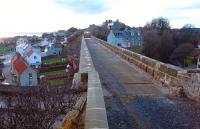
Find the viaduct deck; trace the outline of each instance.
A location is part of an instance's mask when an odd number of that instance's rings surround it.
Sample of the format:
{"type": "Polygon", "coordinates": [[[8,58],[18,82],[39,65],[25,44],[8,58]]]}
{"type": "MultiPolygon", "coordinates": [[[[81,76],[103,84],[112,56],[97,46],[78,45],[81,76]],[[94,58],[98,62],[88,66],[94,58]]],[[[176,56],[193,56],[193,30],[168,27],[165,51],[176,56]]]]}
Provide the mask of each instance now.
{"type": "Polygon", "coordinates": [[[168,89],[166,89],[153,82],[153,80],[147,75],[141,71],[134,65],[130,64],[102,45],[98,43],[95,39],[86,39],[87,45],[92,57],[95,68],[99,73],[101,81],[103,87],[105,103],[106,103],[108,122],[110,129],[200,129],[200,110],[199,105],[192,101],[185,98],[172,97],[168,95],[168,89]]]}

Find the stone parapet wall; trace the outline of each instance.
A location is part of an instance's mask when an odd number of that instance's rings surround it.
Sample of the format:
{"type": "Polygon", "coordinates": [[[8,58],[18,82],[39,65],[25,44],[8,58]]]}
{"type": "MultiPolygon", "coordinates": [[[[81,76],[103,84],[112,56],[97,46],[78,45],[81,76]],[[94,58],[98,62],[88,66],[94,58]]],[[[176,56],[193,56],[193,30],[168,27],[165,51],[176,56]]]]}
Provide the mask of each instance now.
{"type": "Polygon", "coordinates": [[[179,75],[179,84],[183,86],[184,91],[187,96],[188,97],[196,101],[200,101],[200,73],[192,73],[188,72],[190,73],[186,73],[179,75]]]}

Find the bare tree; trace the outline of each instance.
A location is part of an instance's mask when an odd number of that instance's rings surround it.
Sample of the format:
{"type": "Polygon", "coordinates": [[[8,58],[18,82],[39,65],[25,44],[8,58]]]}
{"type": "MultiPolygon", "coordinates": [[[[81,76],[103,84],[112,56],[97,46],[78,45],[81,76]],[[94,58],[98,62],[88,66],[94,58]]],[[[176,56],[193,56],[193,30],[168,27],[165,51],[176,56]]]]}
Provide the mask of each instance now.
{"type": "Polygon", "coordinates": [[[1,129],[50,129],[55,121],[56,117],[57,117],[62,114],[66,114],[69,111],[73,109],[77,99],[80,97],[80,91],[68,90],[70,89],[66,90],[64,88],[60,88],[50,89],[48,90],[44,88],[41,88],[32,90],[34,89],[24,91],[13,96],[6,96],[3,98],[5,106],[1,108],[0,117],[0,123],[1,129]]]}
{"type": "Polygon", "coordinates": [[[182,29],[171,29],[170,25],[169,20],[161,17],[159,18],[153,19],[152,21],[146,24],[143,30],[144,42],[144,53],[145,55],[163,62],[168,63],[172,63],[179,66],[183,66],[184,64],[184,58],[189,55],[194,48],[194,47],[193,43],[198,42],[200,39],[200,32],[197,31],[193,29],[193,26],[189,24],[185,25],[182,29]]]}
{"type": "Polygon", "coordinates": [[[160,60],[160,57],[159,50],[161,46],[161,40],[157,33],[158,32],[154,30],[154,31],[152,30],[150,31],[145,31],[144,36],[144,54],[149,57],[159,60],[160,60]]]}
{"type": "Polygon", "coordinates": [[[186,57],[187,56],[194,50],[194,46],[192,44],[188,43],[184,43],[184,44],[179,45],[173,52],[170,58],[172,59],[170,60],[176,61],[177,63],[177,61],[181,63],[182,64],[184,64],[184,61],[186,57]]]}

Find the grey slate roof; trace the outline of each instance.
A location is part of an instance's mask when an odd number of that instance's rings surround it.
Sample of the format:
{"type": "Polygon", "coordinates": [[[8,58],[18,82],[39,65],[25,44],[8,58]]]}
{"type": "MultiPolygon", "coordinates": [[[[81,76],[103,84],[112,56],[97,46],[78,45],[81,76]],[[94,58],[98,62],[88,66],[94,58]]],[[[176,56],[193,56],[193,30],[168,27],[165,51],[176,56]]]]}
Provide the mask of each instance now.
{"type": "Polygon", "coordinates": [[[59,43],[55,43],[51,45],[55,48],[62,48],[63,46],[63,45],[59,43]]]}
{"type": "Polygon", "coordinates": [[[135,30],[131,29],[131,30],[117,31],[113,31],[113,35],[114,34],[116,38],[121,38],[128,41],[142,40],[142,37],[139,31],[137,30],[135,30]]]}

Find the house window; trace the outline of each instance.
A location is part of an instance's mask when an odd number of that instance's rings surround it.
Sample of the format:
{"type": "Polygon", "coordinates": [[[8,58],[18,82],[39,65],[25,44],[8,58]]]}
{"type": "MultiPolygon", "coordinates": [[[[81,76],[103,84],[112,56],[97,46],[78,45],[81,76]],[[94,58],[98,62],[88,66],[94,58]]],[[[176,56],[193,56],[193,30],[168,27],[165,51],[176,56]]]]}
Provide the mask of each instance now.
{"type": "Polygon", "coordinates": [[[37,59],[37,56],[34,56],[34,59],[37,59]]]}
{"type": "Polygon", "coordinates": [[[121,44],[117,44],[117,46],[121,46],[121,44]]]}
{"type": "Polygon", "coordinates": [[[29,73],[29,79],[32,79],[32,73],[29,73]]]}

